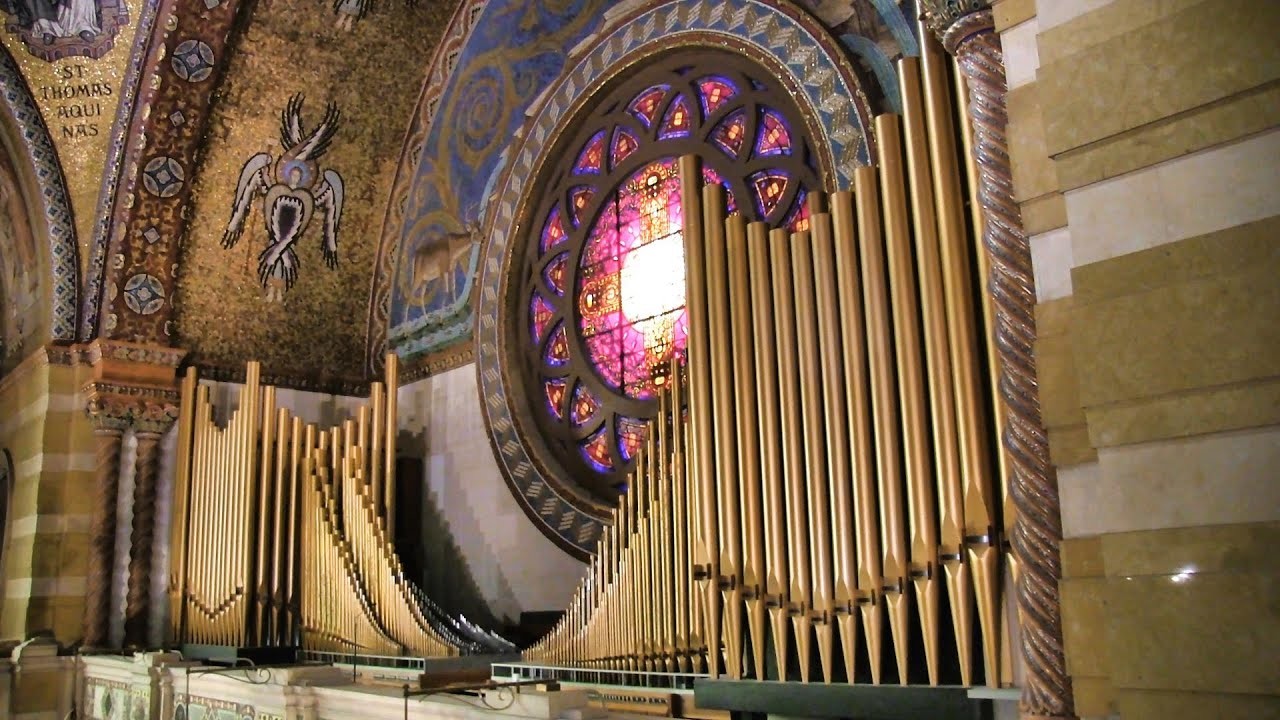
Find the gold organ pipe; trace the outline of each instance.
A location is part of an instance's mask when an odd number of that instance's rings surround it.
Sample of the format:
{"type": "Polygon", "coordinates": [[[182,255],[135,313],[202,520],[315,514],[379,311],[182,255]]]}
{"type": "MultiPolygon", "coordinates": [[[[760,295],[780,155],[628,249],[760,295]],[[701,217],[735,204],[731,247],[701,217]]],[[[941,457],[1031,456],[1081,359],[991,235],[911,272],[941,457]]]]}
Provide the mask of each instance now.
{"type": "Polygon", "coordinates": [[[693,475],[698,488],[699,523],[696,538],[696,553],[703,611],[702,638],[706,642],[709,673],[718,677],[720,668],[721,604],[719,595],[720,555],[716,509],[715,462],[713,454],[710,343],[707,298],[707,273],[703,224],[713,228],[719,213],[719,206],[701,202],[699,165],[695,156],[684,156],[679,160],[684,218],[683,233],[686,263],[686,302],[689,331],[687,349],[691,391],[689,401],[691,426],[696,453],[693,475]]]}
{"type": "MultiPolygon", "coordinates": [[[[906,209],[906,191],[900,159],[902,155],[901,133],[897,117],[891,117],[889,121],[876,125],[888,131],[879,135],[885,212],[885,234],[890,286],[903,438],[910,541],[908,571],[918,596],[930,683],[936,682],[937,582],[932,575],[937,553],[937,533],[931,476],[925,395],[918,320],[919,308],[911,257],[911,238],[906,209]]],[[[900,83],[910,81],[908,76],[900,72],[900,83]]]]}
{"type": "Polygon", "coordinates": [[[778,352],[779,405],[781,414],[782,455],[785,477],[784,501],[786,512],[788,563],[790,570],[786,596],[782,600],[792,620],[795,645],[799,656],[802,680],[808,682],[810,643],[809,594],[811,590],[808,539],[805,529],[807,520],[804,505],[806,469],[802,441],[800,377],[796,355],[786,350],[796,347],[796,321],[793,306],[795,296],[787,232],[781,228],[769,233],[773,306],[778,352]]]}
{"type": "Polygon", "coordinates": [[[963,562],[963,516],[953,383],[934,191],[925,126],[919,58],[899,59],[898,70],[902,91],[911,210],[915,228],[913,235],[916,252],[920,316],[923,322],[924,351],[930,425],[937,490],[918,485],[921,498],[936,494],[936,521],[932,512],[921,510],[927,531],[921,539],[927,546],[923,555],[928,563],[925,576],[916,578],[931,685],[938,682],[937,658],[939,646],[937,589],[934,580],[941,559],[946,562],[945,577],[953,618],[963,682],[968,685],[971,665],[970,641],[971,635],[967,612],[970,602],[968,567],[963,562]]]}
{"type": "Polygon", "coordinates": [[[880,233],[874,168],[860,168],[855,173],[855,188],[857,192],[857,228],[855,224],[854,195],[846,191],[832,194],[831,205],[840,318],[842,323],[843,365],[846,421],[851,433],[852,451],[851,481],[855,521],[855,597],[863,618],[863,629],[873,683],[880,683],[883,615],[880,610],[880,547],[878,527],[867,352],[867,334],[858,264],[857,236],[877,243],[880,233]]]}
{"type": "Polygon", "coordinates": [[[302,484],[305,480],[306,459],[312,455],[315,444],[314,426],[309,424],[304,427],[301,418],[293,417],[291,437],[287,542],[284,595],[288,620],[286,627],[288,635],[287,644],[292,644],[293,638],[301,635],[301,618],[298,611],[301,599],[297,590],[295,581],[302,561],[300,533],[303,520],[301,503],[304,498],[302,484]]]}
{"type": "Polygon", "coordinates": [[[372,491],[372,500],[375,513],[381,517],[386,517],[385,489],[382,471],[385,460],[384,444],[387,430],[391,425],[385,406],[386,399],[384,383],[380,382],[372,382],[370,388],[370,412],[372,424],[369,439],[369,461],[368,465],[370,469],[369,484],[372,491]]]}
{"type": "MultiPolygon", "coordinates": [[[[749,344],[737,348],[743,353],[746,347],[753,347],[754,387],[738,391],[740,395],[753,396],[757,403],[757,420],[755,424],[755,441],[759,448],[760,476],[763,492],[761,503],[762,524],[757,534],[762,542],[763,562],[766,572],[761,579],[771,628],[776,664],[785,675],[787,647],[787,612],[785,600],[788,582],[782,459],[777,384],[777,344],[771,341],[775,336],[769,254],[770,242],[768,225],[764,223],[753,223],[748,226],[747,251],[748,272],[753,300],[749,344]]],[[[750,435],[743,435],[743,444],[750,445],[750,435]]],[[[780,242],[785,242],[785,230],[779,230],[780,242]]]]}
{"type": "Polygon", "coordinates": [[[387,537],[394,541],[396,534],[396,495],[395,472],[396,458],[398,394],[398,356],[394,353],[387,353],[385,361],[386,396],[384,421],[385,435],[385,470],[384,497],[387,533],[387,537]]]}
{"type": "MultiPolygon", "coordinates": [[[[706,356],[711,366],[711,398],[714,417],[714,447],[716,451],[715,503],[719,526],[719,583],[723,594],[723,642],[727,673],[734,679],[741,678],[742,578],[742,541],[740,527],[736,437],[734,431],[733,380],[730,352],[729,287],[726,257],[726,223],[720,214],[724,207],[724,189],[716,183],[704,186],[704,206],[706,213],[704,229],[706,267],[707,316],[710,333],[710,353],[706,356]]],[[[719,653],[717,645],[711,651],[719,653]]]]}
{"type": "Polygon", "coordinates": [[[752,295],[749,271],[749,244],[752,240],[765,241],[767,229],[759,224],[750,230],[741,214],[728,219],[727,251],[729,262],[729,292],[732,299],[731,322],[732,339],[725,349],[734,363],[733,371],[736,426],[734,432],[737,439],[740,476],[736,484],[740,483],[743,593],[755,678],[765,678],[765,565],[762,511],[760,445],[752,441],[757,435],[759,425],[758,402],[754,389],[756,378],[754,353],[753,316],[757,302],[752,295]]]}
{"type": "Polygon", "coordinates": [[[676,668],[675,625],[673,601],[673,552],[671,512],[671,496],[673,477],[671,437],[671,428],[674,423],[671,404],[671,384],[677,377],[673,372],[659,396],[658,439],[659,478],[656,485],[658,505],[658,530],[656,535],[659,546],[660,614],[663,655],[663,669],[667,672],[674,672],[676,668]]]}
{"type": "Polygon", "coordinates": [[[187,369],[181,384],[174,485],[171,517],[171,554],[169,588],[171,635],[175,638],[185,637],[186,624],[185,620],[186,610],[184,598],[187,586],[187,555],[189,548],[187,540],[190,520],[190,492],[191,472],[194,450],[195,389],[197,381],[197,371],[193,365],[187,369]]]}
{"type": "MultiPolygon", "coordinates": [[[[1012,575],[1017,576],[1017,565],[1012,553],[1006,553],[1000,536],[992,536],[985,548],[981,543],[970,547],[978,599],[978,612],[983,634],[984,669],[987,685],[1013,684],[1009,663],[1002,660],[1009,653],[1007,633],[1001,631],[1006,613],[1002,612],[1003,596],[1000,590],[1001,579],[998,572],[999,558],[1003,555],[1012,575]]],[[[990,426],[994,431],[995,461],[995,484],[1000,494],[1003,538],[1011,537],[1016,511],[1008,490],[1007,452],[1001,436],[1006,423],[1006,408],[999,389],[999,371],[994,335],[995,322],[991,294],[982,290],[979,294],[984,329],[982,333],[986,356],[986,375],[992,419],[990,426]]],[[[966,78],[953,58],[952,68],[957,100],[956,113],[961,132],[962,148],[970,209],[969,228],[973,243],[979,287],[984,287],[991,275],[989,257],[984,246],[984,227],[979,195],[980,176],[973,155],[973,131],[969,118],[969,98],[966,78]]],[[[969,510],[972,495],[966,495],[966,511],[979,517],[966,516],[966,534],[975,534],[981,513],[977,508],[969,510]]],[[[985,503],[994,533],[994,490],[989,489],[985,503]]]]}
{"type": "Polygon", "coordinates": [[[286,549],[284,528],[286,524],[287,502],[287,478],[290,459],[289,451],[290,433],[289,411],[284,407],[277,410],[274,487],[274,501],[272,509],[272,547],[271,576],[269,588],[270,596],[270,631],[272,644],[287,645],[286,633],[282,628],[282,565],[286,560],[286,549]]]}
{"type": "Polygon", "coordinates": [[[261,444],[259,448],[260,474],[257,503],[257,532],[256,574],[257,582],[254,595],[256,615],[253,633],[254,640],[260,647],[269,643],[266,631],[270,602],[269,573],[268,538],[272,537],[273,471],[274,446],[276,441],[274,420],[275,410],[275,386],[267,386],[263,394],[261,444]]]}
{"type": "Polygon", "coordinates": [[[808,640],[808,624],[812,624],[818,640],[819,658],[824,681],[830,683],[833,679],[834,624],[831,617],[833,609],[831,524],[827,478],[829,474],[827,433],[835,428],[825,426],[823,411],[824,380],[818,344],[817,305],[814,292],[813,234],[806,231],[792,234],[790,243],[794,292],[794,306],[799,364],[805,464],[804,496],[797,500],[801,505],[807,496],[807,521],[802,527],[807,528],[810,571],[810,582],[804,589],[802,608],[808,604],[810,623],[797,624],[797,635],[803,635],[800,654],[802,673],[807,669],[808,655],[804,648],[808,640]]]}
{"type": "Polygon", "coordinates": [[[830,499],[831,533],[825,541],[831,548],[832,585],[829,623],[835,623],[839,631],[846,678],[852,683],[855,671],[856,623],[857,613],[855,609],[857,574],[849,435],[851,429],[846,402],[845,356],[849,353],[849,340],[842,338],[840,295],[838,290],[836,249],[831,214],[820,212],[811,215],[814,274],[823,381],[823,414],[827,437],[828,481],[827,494],[830,499]]]}
{"type": "MultiPolygon", "coordinates": [[[[995,614],[996,610],[995,561],[998,551],[983,554],[983,546],[995,549],[994,510],[989,452],[990,424],[984,411],[978,365],[977,320],[972,300],[973,289],[969,266],[970,252],[965,229],[956,145],[952,125],[953,117],[945,56],[936,39],[926,35],[922,64],[935,193],[938,203],[940,250],[947,304],[947,321],[955,397],[963,504],[962,541],[970,546],[973,577],[980,595],[979,616],[984,635],[984,648],[993,648],[984,655],[987,683],[993,683],[997,672],[994,651],[999,645],[995,614]]],[[[953,605],[953,625],[965,627],[962,653],[972,650],[970,622],[967,601],[958,615],[953,605]]],[[[963,682],[970,685],[970,661],[962,661],[963,682]]]]}
{"type": "MultiPolygon", "coordinates": [[[[901,481],[902,473],[899,440],[901,434],[896,402],[896,370],[894,366],[884,242],[877,236],[864,238],[861,249],[864,286],[864,309],[867,315],[867,322],[878,479],[882,556],[882,595],[888,615],[900,683],[907,683],[907,620],[908,614],[906,533],[901,481]]],[[[888,187],[894,180],[901,187],[900,159],[897,154],[899,133],[896,115],[881,115],[874,120],[880,151],[879,181],[888,187]]],[[[886,233],[891,223],[897,233],[905,233],[905,209],[890,213],[887,198],[882,201],[886,233]]],[[[860,192],[869,183],[857,186],[860,192]]]]}
{"type": "Polygon", "coordinates": [[[958,63],[952,58],[953,79],[957,92],[956,117],[960,129],[969,207],[969,230],[973,243],[975,261],[984,329],[982,335],[986,358],[985,370],[993,419],[991,426],[995,432],[995,453],[997,483],[1000,491],[1004,538],[1010,537],[1016,512],[1008,491],[1007,451],[1003,445],[1001,434],[1006,424],[1006,407],[999,388],[999,369],[995,344],[995,321],[991,295],[985,289],[991,275],[990,258],[984,246],[984,221],[979,195],[980,176],[973,153],[973,131],[969,116],[969,97],[966,79],[958,63]]]}
{"type": "Polygon", "coordinates": [[[678,361],[673,358],[671,372],[673,378],[671,399],[672,419],[672,465],[673,547],[674,559],[673,566],[675,637],[678,672],[689,672],[691,665],[691,657],[689,617],[691,610],[691,601],[688,569],[692,563],[689,551],[689,539],[686,520],[680,516],[689,514],[688,510],[686,488],[686,457],[685,453],[683,371],[678,361]]]}

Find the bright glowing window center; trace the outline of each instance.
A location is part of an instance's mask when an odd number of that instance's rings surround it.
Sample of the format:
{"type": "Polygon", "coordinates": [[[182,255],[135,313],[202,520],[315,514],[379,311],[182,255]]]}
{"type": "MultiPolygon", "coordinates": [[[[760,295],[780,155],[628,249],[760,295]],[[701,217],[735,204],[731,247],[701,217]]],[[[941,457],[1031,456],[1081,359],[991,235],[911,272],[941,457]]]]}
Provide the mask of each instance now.
{"type": "Polygon", "coordinates": [[[682,356],[686,341],[684,254],[682,235],[683,217],[679,179],[674,158],[654,162],[633,174],[607,199],[592,226],[580,262],[580,283],[577,301],[582,341],[599,378],[612,388],[634,398],[647,398],[666,383],[670,359],[682,356]]]}
{"type": "Polygon", "coordinates": [[[680,233],[672,233],[631,250],[624,261],[620,276],[621,304],[623,314],[644,336],[646,349],[652,349],[654,355],[670,355],[662,350],[671,343],[676,317],[675,311],[683,308],[685,301],[685,270],[683,240],[680,233]]]}

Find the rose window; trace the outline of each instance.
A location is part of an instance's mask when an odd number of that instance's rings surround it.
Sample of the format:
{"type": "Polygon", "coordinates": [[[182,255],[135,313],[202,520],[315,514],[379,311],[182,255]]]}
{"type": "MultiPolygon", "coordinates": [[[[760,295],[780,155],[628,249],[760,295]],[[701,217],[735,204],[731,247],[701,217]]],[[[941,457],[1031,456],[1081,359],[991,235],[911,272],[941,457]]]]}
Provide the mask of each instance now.
{"type": "Polygon", "coordinates": [[[807,228],[806,190],[818,185],[812,153],[789,96],[763,70],[741,56],[717,51],[677,54],[606,94],[566,146],[561,167],[554,170],[535,213],[518,297],[526,319],[518,345],[523,347],[523,377],[530,412],[561,468],[600,499],[609,501],[621,486],[644,437],[644,422],[656,413],[656,394],[669,380],[671,362],[684,363],[687,335],[682,197],[676,159],[691,152],[699,157],[703,182],[725,186],[729,212],[795,230],[807,228]]]}

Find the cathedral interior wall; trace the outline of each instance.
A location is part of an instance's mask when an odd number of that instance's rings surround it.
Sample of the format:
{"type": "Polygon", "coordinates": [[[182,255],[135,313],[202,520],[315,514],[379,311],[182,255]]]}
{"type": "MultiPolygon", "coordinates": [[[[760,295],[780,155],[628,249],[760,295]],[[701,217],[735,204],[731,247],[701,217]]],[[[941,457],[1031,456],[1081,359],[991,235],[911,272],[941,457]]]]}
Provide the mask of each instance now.
{"type": "Polygon", "coordinates": [[[1273,711],[1280,677],[1267,659],[1277,637],[1275,567],[1264,551],[1280,533],[1280,493],[1274,480],[1280,461],[1280,418],[1275,378],[1280,370],[1276,239],[1280,223],[1280,109],[1274,83],[1280,72],[1272,34],[1280,19],[1270,4],[1191,2],[1160,4],[1125,0],[1056,2],[1006,0],[996,5],[1010,84],[1008,100],[1015,189],[1030,238],[1038,292],[1036,353],[1043,411],[1061,490],[1064,640],[1079,716],[1149,718],[1252,716],[1273,711]]]}

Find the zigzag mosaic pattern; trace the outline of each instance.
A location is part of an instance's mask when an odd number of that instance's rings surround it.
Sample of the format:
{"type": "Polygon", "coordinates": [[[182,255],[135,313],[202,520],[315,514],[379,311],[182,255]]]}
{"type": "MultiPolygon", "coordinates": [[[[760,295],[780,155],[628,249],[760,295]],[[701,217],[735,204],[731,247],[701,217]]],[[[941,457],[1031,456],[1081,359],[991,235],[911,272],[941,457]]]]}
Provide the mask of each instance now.
{"type": "Polygon", "coordinates": [[[78,251],[71,207],[57,154],[44,121],[13,58],[6,52],[0,51],[0,90],[9,111],[24,130],[22,139],[34,163],[41,202],[49,232],[52,293],[51,322],[51,340],[75,342],[78,296],[78,251]]]}

